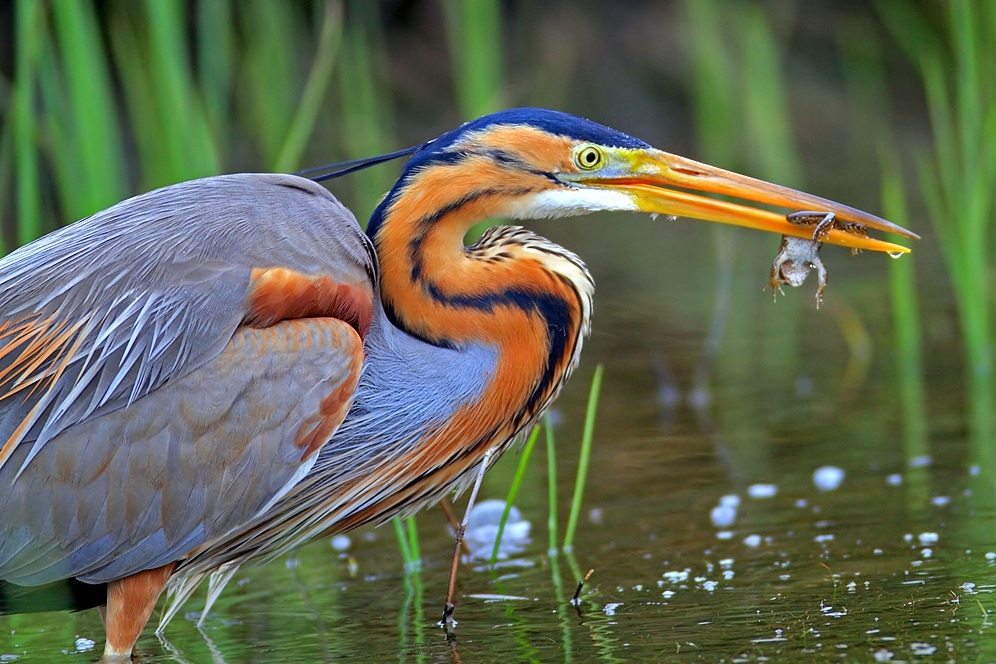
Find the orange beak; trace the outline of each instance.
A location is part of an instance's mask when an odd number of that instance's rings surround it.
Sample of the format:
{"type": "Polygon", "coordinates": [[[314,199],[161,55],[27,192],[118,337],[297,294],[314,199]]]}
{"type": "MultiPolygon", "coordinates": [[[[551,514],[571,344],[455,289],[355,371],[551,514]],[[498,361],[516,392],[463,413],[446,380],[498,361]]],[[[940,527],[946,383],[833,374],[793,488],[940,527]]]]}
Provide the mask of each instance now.
{"type": "MultiPolygon", "coordinates": [[[[623,168],[610,175],[595,175],[580,180],[586,186],[603,187],[628,194],[642,211],[737,225],[790,236],[813,239],[813,226],[794,224],[785,219],[787,214],[698,195],[694,191],[722,195],[794,211],[833,213],[838,221],[917,239],[918,235],[877,216],[816,196],[718,168],[658,150],[631,151],[629,168],[623,168]]],[[[906,247],[834,227],[820,240],[824,242],[851,248],[887,252],[894,255],[910,252],[906,247]]]]}

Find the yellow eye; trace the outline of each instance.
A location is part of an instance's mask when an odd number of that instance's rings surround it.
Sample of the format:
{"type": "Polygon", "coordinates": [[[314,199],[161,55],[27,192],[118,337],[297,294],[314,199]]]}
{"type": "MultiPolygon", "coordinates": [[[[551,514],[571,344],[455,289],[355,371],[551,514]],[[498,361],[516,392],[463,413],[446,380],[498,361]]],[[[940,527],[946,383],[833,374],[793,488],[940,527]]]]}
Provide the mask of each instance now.
{"type": "Polygon", "coordinates": [[[604,165],[605,157],[601,150],[594,146],[589,145],[582,148],[575,153],[575,160],[578,167],[584,170],[593,170],[604,165]]]}

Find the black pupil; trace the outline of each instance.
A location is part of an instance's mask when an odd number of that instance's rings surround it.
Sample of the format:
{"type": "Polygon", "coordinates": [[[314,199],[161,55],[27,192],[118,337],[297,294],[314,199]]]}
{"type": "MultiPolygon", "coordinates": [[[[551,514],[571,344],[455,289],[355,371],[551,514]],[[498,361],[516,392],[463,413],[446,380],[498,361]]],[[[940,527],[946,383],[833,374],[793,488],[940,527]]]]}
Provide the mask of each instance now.
{"type": "Polygon", "coordinates": [[[596,162],[597,158],[596,154],[593,151],[589,151],[584,154],[584,162],[588,165],[592,165],[596,162]]]}

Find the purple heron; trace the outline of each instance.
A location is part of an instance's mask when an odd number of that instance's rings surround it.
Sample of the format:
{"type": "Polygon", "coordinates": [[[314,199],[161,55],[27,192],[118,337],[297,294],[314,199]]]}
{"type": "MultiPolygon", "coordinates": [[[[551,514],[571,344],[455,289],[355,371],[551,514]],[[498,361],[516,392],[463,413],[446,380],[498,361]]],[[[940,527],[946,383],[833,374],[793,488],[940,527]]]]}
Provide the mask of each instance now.
{"type": "MultiPolygon", "coordinates": [[[[0,261],[0,610],[103,607],[107,658],[128,658],[164,588],[174,597],[165,623],[203,579],[210,578],[209,604],[242,563],[266,561],[320,536],[412,512],[461,487],[543,413],[577,363],[592,311],[593,280],[578,256],[520,227],[494,227],[469,247],[463,241],[470,226],[489,217],[520,219],[570,216],[605,210],[645,211],[736,224],[799,237],[812,233],[779,213],[697,195],[697,190],[785,208],[826,211],[867,228],[916,237],[888,221],[830,201],[661,152],[631,136],[562,112],[519,108],[480,118],[406,153],[411,155],[398,181],[371,216],[366,233],[326,189],[302,176],[243,173],[184,182],[132,198],[18,249],[0,261]],[[58,581],[61,595],[44,595],[58,581]]],[[[833,228],[821,239],[834,245],[895,252],[904,248],[833,228]]]]}

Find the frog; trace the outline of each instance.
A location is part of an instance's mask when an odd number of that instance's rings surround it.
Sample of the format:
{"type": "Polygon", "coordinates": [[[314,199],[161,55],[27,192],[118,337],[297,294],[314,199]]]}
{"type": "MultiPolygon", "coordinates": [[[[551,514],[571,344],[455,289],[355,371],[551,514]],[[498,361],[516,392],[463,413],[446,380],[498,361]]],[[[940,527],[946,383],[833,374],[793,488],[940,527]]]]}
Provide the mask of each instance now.
{"type": "Polygon", "coordinates": [[[817,270],[818,284],[816,299],[818,309],[822,302],[827,283],[827,271],[818,255],[823,243],[817,240],[812,240],[790,236],[783,236],[779,251],[772,265],[769,284],[772,289],[773,300],[777,298],[783,284],[795,287],[802,286],[813,267],[817,270]]]}
{"type": "Polygon", "coordinates": [[[809,239],[786,235],[782,236],[781,245],[772,265],[769,283],[772,290],[773,299],[777,299],[778,293],[782,292],[781,285],[786,284],[793,287],[799,287],[804,283],[812,269],[816,268],[818,279],[818,287],[816,295],[817,309],[822,302],[827,283],[827,270],[818,256],[823,244],[822,240],[835,225],[836,215],[829,213],[799,211],[785,216],[789,222],[804,227],[814,226],[813,236],[809,239]]]}

